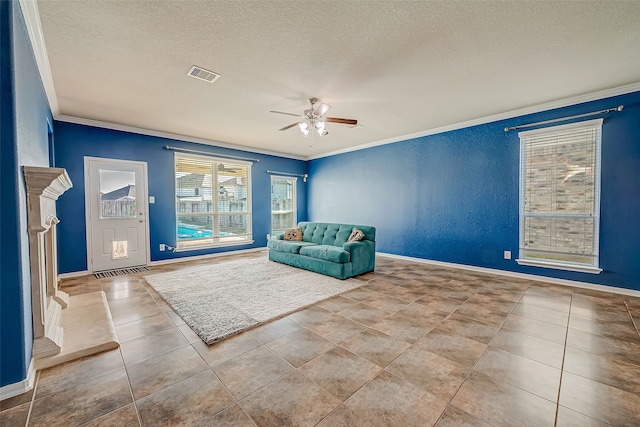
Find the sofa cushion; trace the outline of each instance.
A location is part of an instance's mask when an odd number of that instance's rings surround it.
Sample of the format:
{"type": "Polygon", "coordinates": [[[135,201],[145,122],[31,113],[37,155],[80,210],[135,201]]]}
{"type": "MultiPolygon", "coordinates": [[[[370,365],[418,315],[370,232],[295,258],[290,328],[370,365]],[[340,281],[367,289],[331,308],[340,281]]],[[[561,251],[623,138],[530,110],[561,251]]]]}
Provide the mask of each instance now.
{"type": "Polygon", "coordinates": [[[298,254],[302,246],[315,246],[315,244],[307,242],[297,241],[293,241],[270,239],[267,244],[268,248],[275,250],[294,254],[298,254]]]}
{"type": "Polygon", "coordinates": [[[303,255],[315,258],[333,262],[345,263],[350,261],[350,253],[338,247],[330,245],[309,245],[301,247],[299,251],[300,255],[303,255]]]}
{"type": "Polygon", "coordinates": [[[346,243],[354,228],[357,228],[362,231],[364,235],[364,239],[368,240],[375,241],[375,227],[370,226],[343,224],[308,222],[300,222],[297,226],[302,228],[303,236],[303,241],[308,242],[312,242],[321,245],[331,245],[339,247],[346,243]]]}
{"type": "Polygon", "coordinates": [[[299,228],[294,228],[285,230],[283,237],[283,240],[292,241],[302,241],[303,237],[302,228],[298,227],[299,228]]]}

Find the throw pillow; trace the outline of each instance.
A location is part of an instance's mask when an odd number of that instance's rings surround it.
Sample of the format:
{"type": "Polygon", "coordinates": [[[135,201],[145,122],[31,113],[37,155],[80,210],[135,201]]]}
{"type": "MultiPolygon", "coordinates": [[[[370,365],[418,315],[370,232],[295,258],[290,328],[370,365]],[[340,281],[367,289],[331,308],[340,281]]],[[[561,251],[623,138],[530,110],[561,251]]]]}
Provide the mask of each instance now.
{"type": "Polygon", "coordinates": [[[295,241],[301,241],[303,240],[302,236],[303,236],[301,227],[297,227],[299,228],[294,228],[285,230],[284,235],[284,240],[295,241]]]}
{"type": "Polygon", "coordinates": [[[363,232],[359,229],[354,227],[347,241],[350,242],[358,241],[363,240],[365,236],[363,232]]]}

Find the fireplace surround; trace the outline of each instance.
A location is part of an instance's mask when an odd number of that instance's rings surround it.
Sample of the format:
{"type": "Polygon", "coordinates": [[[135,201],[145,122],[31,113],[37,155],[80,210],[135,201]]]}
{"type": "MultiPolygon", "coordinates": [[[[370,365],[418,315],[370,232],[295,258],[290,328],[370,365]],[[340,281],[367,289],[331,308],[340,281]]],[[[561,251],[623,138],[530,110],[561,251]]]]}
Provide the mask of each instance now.
{"type": "Polygon", "coordinates": [[[54,168],[25,166],[23,170],[25,179],[27,194],[27,225],[28,229],[33,321],[33,356],[36,369],[41,369],[99,352],[119,347],[119,345],[104,291],[88,293],[76,296],[70,296],[59,289],[57,262],[56,226],[60,221],[56,214],[56,199],[73,186],[64,168],[54,168]]]}

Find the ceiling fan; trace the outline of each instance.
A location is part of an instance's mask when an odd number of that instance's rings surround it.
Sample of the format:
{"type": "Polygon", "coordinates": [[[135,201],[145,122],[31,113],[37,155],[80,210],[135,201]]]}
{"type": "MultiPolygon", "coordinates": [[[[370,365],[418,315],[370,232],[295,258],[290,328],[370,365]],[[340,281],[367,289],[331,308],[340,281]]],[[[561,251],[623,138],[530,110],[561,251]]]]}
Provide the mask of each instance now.
{"type": "Polygon", "coordinates": [[[308,136],[311,129],[315,129],[321,137],[329,134],[325,127],[327,123],[334,123],[345,124],[354,126],[357,125],[357,120],[353,119],[338,118],[332,117],[325,117],[326,112],[332,107],[328,104],[320,103],[318,99],[314,97],[309,99],[310,109],[304,110],[303,114],[298,114],[276,111],[269,111],[272,113],[288,115],[298,117],[300,120],[294,123],[279,129],[281,131],[287,130],[296,126],[304,136],[308,136]]]}

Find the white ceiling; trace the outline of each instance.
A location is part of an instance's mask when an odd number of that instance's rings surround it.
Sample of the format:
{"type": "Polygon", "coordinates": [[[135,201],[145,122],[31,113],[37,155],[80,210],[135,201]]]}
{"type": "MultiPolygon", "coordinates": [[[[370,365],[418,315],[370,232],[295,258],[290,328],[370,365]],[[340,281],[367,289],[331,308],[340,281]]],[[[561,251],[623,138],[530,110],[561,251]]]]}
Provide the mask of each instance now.
{"type": "Polygon", "coordinates": [[[296,158],[312,158],[361,146],[396,140],[461,123],[569,99],[622,87],[637,89],[640,78],[640,1],[543,2],[365,1],[240,1],[38,0],[37,5],[59,111],[53,113],[61,120],[107,123],[181,135],[191,139],[242,147],[253,151],[282,153],[296,158]],[[277,131],[297,118],[269,113],[271,109],[301,114],[312,95],[333,106],[327,116],[356,118],[363,127],[355,129],[331,122],[328,137],[303,138],[297,130],[277,131]],[[193,64],[222,75],[213,85],[186,76],[193,64]]]}

